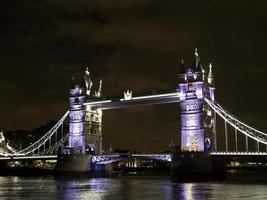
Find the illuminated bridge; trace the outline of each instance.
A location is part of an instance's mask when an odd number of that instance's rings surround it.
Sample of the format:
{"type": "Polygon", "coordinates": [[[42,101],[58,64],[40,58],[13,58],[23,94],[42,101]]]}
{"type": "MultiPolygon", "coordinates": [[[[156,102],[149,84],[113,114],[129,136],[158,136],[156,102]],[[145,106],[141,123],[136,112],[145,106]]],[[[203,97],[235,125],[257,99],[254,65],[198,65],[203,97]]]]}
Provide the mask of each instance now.
{"type": "Polygon", "coordinates": [[[90,155],[90,160],[91,164],[105,164],[125,159],[130,157],[135,158],[140,157],[148,159],[160,160],[171,162],[174,155],[168,154],[105,154],[102,149],[102,112],[108,109],[115,109],[133,106],[142,106],[150,104],[157,104],[176,103],[180,105],[181,125],[179,133],[181,135],[180,148],[181,153],[208,152],[211,157],[230,157],[234,158],[243,157],[254,157],[267,158],[266,148],[267,144],[267,134],[248,125],[233,115],[217,102],[215,98],[215,90],[213,72],[211,63],[206,71],[201,64],[197,50],[195,53],[195,64],[192,66],[186,66],[182,60],[178,76],[178,85],[176,89],[165,91],[154,91],[150,93],[137,93],[127,90],[121,95],[110,97],[103,97],[102,92],[102,79],[99,83],[99,88],[95,91],[92,90],[92,82],[88,69],[86,69],[84,77],[84,84],[78,84],[73,80],[69,96],[70,108],[50,131],[46,133],[36,142],[21,150],[17,150],[8,145],[0,151],[0,160],[44,159],[58,159],[64,155],[90,155]],[[224,126],[224,137],[218,141],[216,125],[220,119],[224,126]],[[63,123],[67,120],[69,124],[69,134],[63,134],[63,123]],[[249,147],[253,141],[253,148],[249,147]],[[242,145],[240,140],[245,141],[242,145]],[[224,149],[219,149],[222,145],[224,149]]]}

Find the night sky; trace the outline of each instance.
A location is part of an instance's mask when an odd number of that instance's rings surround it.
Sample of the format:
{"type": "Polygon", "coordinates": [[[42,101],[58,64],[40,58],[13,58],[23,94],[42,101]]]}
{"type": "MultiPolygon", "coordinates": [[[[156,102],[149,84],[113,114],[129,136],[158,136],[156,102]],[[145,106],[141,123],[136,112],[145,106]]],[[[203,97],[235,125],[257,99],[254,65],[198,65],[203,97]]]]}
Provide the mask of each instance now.
{"type": "MultiPolygon", "coordinates": [[[[176,88],[179,69],[179,59],[184,58],[185,64],[190,65],[194,62],[194,48],[198,47],[202,65],[207,68],[209,61],[213,64],[214,69],[217,101],[241,119],[263,131],[267,131],[267,85],[266,81],[267,69],[267,1],[217,1],[213,0],[191,1],[122,0],[58,1],[54,0],[40,1],[0,1],[0,64],[1,68],[0,83],[1,96],[0,101],[0,128],[5,130],[30,129],[37,127],[53,119],[59,119],[68,108],[68,90],[72,76],[82,77],[85,67],[89,67],[93,80],[103,79],[103,90],[105,96],[120,94],[125,90],[141,91],[176,88]]],[[[103,132],[105,149],[111,141],[114,148],[128,148],[140,151],[159,151],[167,149],[172,134],[177,143],[179,139],[179,104],[171,104],[140,107],[105,111],[103,132]]]]}

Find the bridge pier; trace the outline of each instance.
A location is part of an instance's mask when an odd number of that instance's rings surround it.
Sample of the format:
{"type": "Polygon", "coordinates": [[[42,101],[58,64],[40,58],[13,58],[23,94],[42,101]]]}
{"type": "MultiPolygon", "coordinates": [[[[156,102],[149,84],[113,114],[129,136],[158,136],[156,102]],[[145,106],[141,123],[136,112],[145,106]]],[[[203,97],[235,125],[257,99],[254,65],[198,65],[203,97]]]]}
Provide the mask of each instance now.
{"type": "Polygon", "coordinates": [[[216,141],[215,120],[208,123],[206,119],[212,117],[212,113],[207,109],[204,103],[204,97],[207,96],[214,102],[215,96],[214,98],[215,89],[213,85],[214,82],[212,73],[211,64],[209,67],[209,72],[207,77],[205,71],[202,67],[199,55],[196,49],[195,54],[195,66],[185,68],[183,61],[182,60],[179,76],[179,89],[178,89],[180,100],[181,126],[181,149],[175,148],[177,149],[172,150],[172,156],[171,173],[174,177],[179,178],[197,179],[198,178],[212,178],[217,173],[224,173],[223,167],[219,169],[220,161],[216,160],[213,160],[209,152],[214,145],[211,143],[214,143],[216,149],[216,141]]]}
{"type": "Polygon", "coordinates": [[[88,154],[71,154],[69,155],[59,155],[56,167],[55,168],[56,173],[77,172],[80,173],[86,172],[90,172],[91,170],[91,156],[88,154]]]}
{"type": "Polygon", "coordinates": [[[61,172],[89,172],[93,170],[97,170],[99,171],[101,167],[99,169],[92,165],[92,155],[97,155],[102,154],[102,110],[93,108],[89,105],[84,105],[85,101],[90,101],[93,99],[100,98],[102,91],[102,81],[100,81],[99,89],[93,94],[91,89],[92,85],[92,81],[88,69],[86,69],[84,79],[79,85],[73,78],[71,86],[70,91],[69,103],[70,101],[69,122],[69,132],[68,145],[59,156],[56,168],[56,171],[61,172]]]}
{"type": "Polygon", "coordinates": [[[223,157],[212,157],[209,152],[198,152],[180,151],[177,149],[172,151],[171,174],[172,177],[177,180],[207,180],[220,178],[224,178],[226,174],[225,163],[223,157]]]}
{"type": "Polygon", "coordinates": [[[74,173],[93,173],[91,174],[107,173],[112,172],[113,168],[112,164],[94,164],[92,161],[92,155],[86,154],[72,154],[70,155],[60,155],[58,158],[57,164],[55,170],[58,173],[69,173],[67,172],[74,173]]]}

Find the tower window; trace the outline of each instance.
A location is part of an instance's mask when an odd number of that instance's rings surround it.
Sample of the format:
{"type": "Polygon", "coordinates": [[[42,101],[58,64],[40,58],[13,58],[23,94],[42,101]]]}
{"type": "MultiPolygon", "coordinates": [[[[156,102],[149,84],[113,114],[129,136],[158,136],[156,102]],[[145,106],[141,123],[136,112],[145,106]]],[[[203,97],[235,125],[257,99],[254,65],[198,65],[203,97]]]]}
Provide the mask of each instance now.
{"type": "Polygon", "coordinates": [[[79,98],[75,98],[74,101],[74,103],[79,103],[79,98]]]}

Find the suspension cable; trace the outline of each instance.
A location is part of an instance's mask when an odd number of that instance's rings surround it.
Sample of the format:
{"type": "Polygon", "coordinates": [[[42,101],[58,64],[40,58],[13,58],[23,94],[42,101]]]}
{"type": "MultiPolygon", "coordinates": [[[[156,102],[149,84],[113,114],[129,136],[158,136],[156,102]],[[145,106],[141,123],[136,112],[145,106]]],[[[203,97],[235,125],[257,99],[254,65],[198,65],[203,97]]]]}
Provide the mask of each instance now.
{"type": "Polygon", "coordinates": [[[257,130],[249,126],[238,120],[232,116],[227,112],[216,104],[215,104],[208,99],[206,98],[204,98],[204,99],[212,109],[228,123],[236,129],[247,136],[253,139],[254,140],[261,142],[259,143],[267,144],[267,137],[266,139],[267,134],[257,130]]]}
{"type": "Polygon", "coordinates": [[[58,129],[67,117],[69,113],[69,111],[67,111],[64,115],[47,133],[34,143],[31,145],[13,154],[14,155],[23,154],[21,155],[26,155],[33,152],[37,149],[39,150],[39,149],[43,144],[45,147],[45,142],[47,142],[55,132],[57,132],[58,129]]]}

